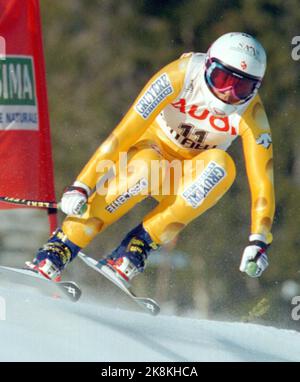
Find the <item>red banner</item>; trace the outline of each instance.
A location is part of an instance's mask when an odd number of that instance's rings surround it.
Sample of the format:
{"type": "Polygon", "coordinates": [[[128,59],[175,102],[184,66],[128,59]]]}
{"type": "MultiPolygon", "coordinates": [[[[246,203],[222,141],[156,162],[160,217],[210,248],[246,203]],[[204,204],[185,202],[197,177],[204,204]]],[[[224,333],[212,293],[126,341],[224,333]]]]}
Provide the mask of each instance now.
{"type": "MultiPolygon", "coordinates": [[[[0,196],[4,196],[47,201],[55,201],[54,182],[49,120],[47,95],[39,4],[39,0],[0,0],[0,196]]],[[[0,208],[7,208],[7,204],[0,204],[0,208]]],[[[55,223],[52,217],[52,228],[55,223]]]]}

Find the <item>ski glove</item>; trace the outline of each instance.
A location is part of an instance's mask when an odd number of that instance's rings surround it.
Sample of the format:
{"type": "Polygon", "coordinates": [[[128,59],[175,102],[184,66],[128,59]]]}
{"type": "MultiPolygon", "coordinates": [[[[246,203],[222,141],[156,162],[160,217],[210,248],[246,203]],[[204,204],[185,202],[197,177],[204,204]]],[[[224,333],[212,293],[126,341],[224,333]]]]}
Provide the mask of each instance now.
{"type": "Polygon", "coordinates": [[[87,207],[87,202],[90,192],[89,187],[84,184],[76,181],[73,185],[67,187],[65,190],[60,203],[60,207],[63,212],[67,215],[80,216],[86,211],[87,207]]]}
{"type": "Polygon", "coordinates": [[[245,272],[248,276],[253,277],[260,277],[263,272],[265,271],[268,266],[268,257],[266,251],[268,244],[267,245],[264,238],[262,235],[254,234],[249,237],[250,244],[245,248],[243,253],[241,262],[240,267],[240,272],[245,272]]]}

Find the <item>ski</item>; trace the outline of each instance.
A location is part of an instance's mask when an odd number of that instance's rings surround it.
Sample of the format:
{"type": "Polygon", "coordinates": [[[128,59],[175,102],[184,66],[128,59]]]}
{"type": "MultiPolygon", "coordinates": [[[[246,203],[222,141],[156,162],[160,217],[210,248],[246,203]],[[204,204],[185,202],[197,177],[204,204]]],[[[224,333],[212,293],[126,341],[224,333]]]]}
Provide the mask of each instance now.
{"type": "Polygon", "coordinates": [[[100,264],[100,262],[88,256],[81,252],[79,252],[78,256],[84,263],[101,274],[128,295],[131,299],[148,313],[155,316],[160,313],[160,308],[157,302],[150,298],[143,297],[139,297],[134,294],[131,289],[126,287],[115,275],[115,272],[107,266],[100,264]]]}
{"type": "Polygon", "coordinates": [[[72,302],[77,302],[81,296],[82,292],[78,285],[74,282],[70,281],[60,281],[56,282],[49,280],[41,275],[36,271],[31,269],[2,266],[0,266],[0,274],[7,275],[10,280],[18,283],[36,287],[48,295],[50,295],[52,290],[53,294],[58,290],[72,302]]]}

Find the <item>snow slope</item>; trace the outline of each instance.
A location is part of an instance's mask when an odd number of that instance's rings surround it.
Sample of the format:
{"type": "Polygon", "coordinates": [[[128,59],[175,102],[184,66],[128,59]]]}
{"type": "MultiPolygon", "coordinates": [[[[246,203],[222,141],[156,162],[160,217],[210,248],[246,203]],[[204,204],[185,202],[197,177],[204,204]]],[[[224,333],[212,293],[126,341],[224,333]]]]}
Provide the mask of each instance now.
{"type": "Polygon", "coordinates": [[[67,301],[41,296],[37,290],[17,285],[0,283],[0,296],[6,300],[6,320],[0,321],[0,361],[300,361],[300,333],[297,332],[250,324],[219,322],[182,318],[171,316],[162,316],[152,317],[143,313],[112,308],[83,297],[81,301],[75,304],[67,301]]]}

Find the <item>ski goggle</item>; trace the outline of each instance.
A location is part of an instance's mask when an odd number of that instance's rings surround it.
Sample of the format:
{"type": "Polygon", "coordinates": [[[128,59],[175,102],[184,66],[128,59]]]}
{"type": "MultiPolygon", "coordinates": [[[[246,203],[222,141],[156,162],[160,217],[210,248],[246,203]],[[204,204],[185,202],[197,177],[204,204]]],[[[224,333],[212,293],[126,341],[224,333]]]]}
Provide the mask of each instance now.
{"type": "Polygon", "coordinates": [[[261,83],[261,79],[254,78],[230,69],[225,66],[220,62],[214,59],[208,59],[206,63],[205,79],[208,86],[215,96],[224,102],[230,104],[240,104],[245,102],[251,98],[259,87],[261,83]],[[218,93],[224,93],[224,98],[219,95],[218,93]]]}

